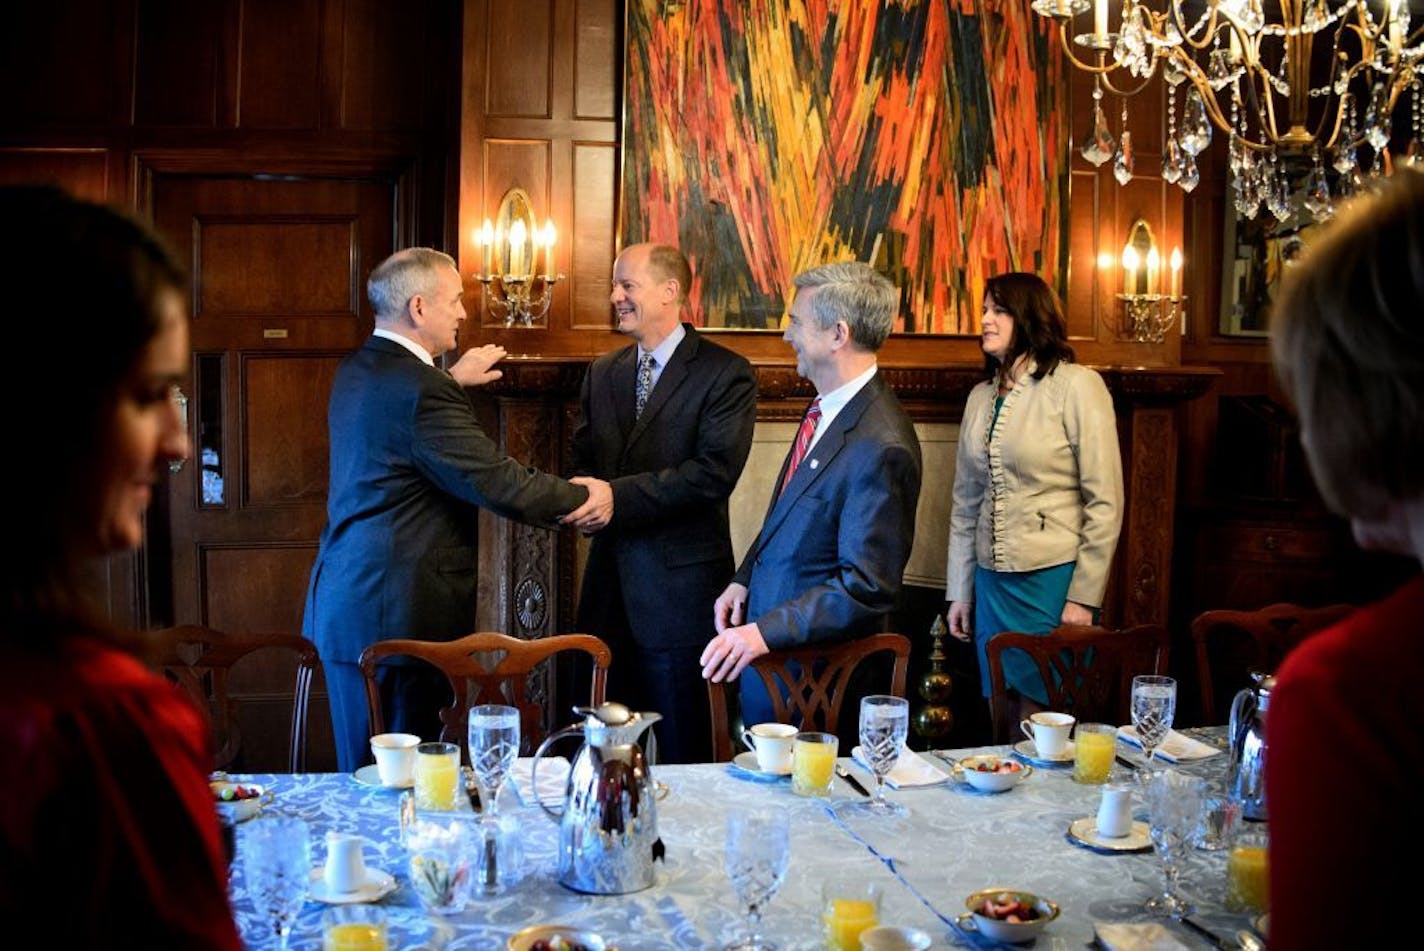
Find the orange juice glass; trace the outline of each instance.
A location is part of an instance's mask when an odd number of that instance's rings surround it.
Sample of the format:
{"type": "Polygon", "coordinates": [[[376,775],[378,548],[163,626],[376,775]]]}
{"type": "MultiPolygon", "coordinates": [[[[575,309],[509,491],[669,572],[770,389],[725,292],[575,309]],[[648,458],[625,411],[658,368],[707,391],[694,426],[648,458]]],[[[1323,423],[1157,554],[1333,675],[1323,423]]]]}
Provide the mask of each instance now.
{"type": "Polygon", "coordinates": [[[882,893],[878,884],[862,881],[834,881],[823,886],[822,916],[826,951],[860,951],[860,933],[879,924],[879,913],[882,893]]]}
{"type": "Polygon", "coordinates": [[[420,810],[450,811],[454,809],[459,778],[459,764],[460,748],[455,743],[431,742],[418,745],[414,775],[415,806],[420,810]]]}
{"type": "Polygon", "coordinates": [[[838,750],[838,739],[834,734],[814,732],[803,732],[796,735],[793,751],[792,785],[795,793],[805,796],[827,796],[830,792],[834,767],[838,750]]]}
{"type": "Polygon", "coordinates": [[[1073,778],[1076,782],[1088,784],[1101,784],[1107,781],[1112,768],[1116,751],[1116,727],[1109,724],[1093,723],[1078,723],[1074,737],[1074,761],[1073,778]]]}
{"type": "Polygon", "coordinates": [[[331,908],[322,916],[323,936],[323,951],[387,951],[387,925],[384,911],[378,907],[370,905],[349,905],[331,908]]]}
{"type": "Polygon", "coordinates": [[[1251,911],[1264,914],[1268,909],[1268,841],[1264,829],[1246,827],[1238,830],[1228,854],[1227,867],[1227,888],[1226,903],[1228,908],[1234,911],[1251,911]]]}

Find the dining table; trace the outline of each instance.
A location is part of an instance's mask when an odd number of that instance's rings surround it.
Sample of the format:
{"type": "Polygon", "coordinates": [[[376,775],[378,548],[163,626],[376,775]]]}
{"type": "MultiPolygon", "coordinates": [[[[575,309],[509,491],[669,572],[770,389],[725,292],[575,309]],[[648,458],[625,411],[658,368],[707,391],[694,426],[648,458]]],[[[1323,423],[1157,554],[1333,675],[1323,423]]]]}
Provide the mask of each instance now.
{"type": "MultiPolygon", "coordinates": [[[[247,947],[273,947],[272,927],[245,891],[242,855],[245,827],[267,815],[299,816],[309,828],[313,866],[320,868],[329,831],[361,836],[366,866],[393,876],[396,888],[382,898],[392,949],[504,949],[511,935],[535,924],[554,923],[588,929],[622,951],[721,948],[741,934],[747,921],[723,866],[728,815],[744,810],[781,809],[789,816],[790,852],[784,883],[765,907],[758,930],[784,951],[822,948],[821,887],[830,878],[876,882],[883,892],[879,922],[921,929],[933,938],[933,947],[1004,947],[962,926],[966,896],[989,887],[1025,890],[1055,901],[1061,910],[1029,948],[1092,947],[1100,924],[1159,921],[1183,948],[1237,947],[1236,933],[1251,926],[1255,916],[1225,908],[1227,852],[1194,849],[1182,867],[1180,888],[1196,908],[1187,921],[1151,918],[1143,904],[1163,887],[1162,865],[1153,851],[1097,850],[1070,835],[1071,824],[1096,814],[1104,787],[1074,782],[1070,763],[1039,763],[1006,793],[984,793],[955,778],[944,762],[980,752],[1023,758],[1011,745],[919,753],[951,775],[943,783],[887,790],[888,799],[905,807],[903,816],[867,816],[846,807],[866,799],[840,777],[826,798],[796,795],[789,778],[766,776],[736,763],[652,766],[652,774],[667,793],[656,805],[657,829],[666,851],[650,888],[622,895],[593,895],[572,891],[557,881],[558,827],[525,782],[506,782],[498,803],[502,825],[517,847],[501,871],[508,883],[499,895],[474,895],[461,913],[445,915],[426,912],[413,889],[400,824],[403,793],[344,774],[242,774],[232,778],[264,787],[270,796],[256,818],[238,826],[230,882],[233,910],[247,947]]],[[[323,903],[310,897],[295,920],[288,943],[292,949],[321,948],[323,903]]],[[[1154,765],[1200,774],[1219,790],[1225,778],[1227,755],[1223,752],[1202,759],[1154,765]]],[[[1142,754],[1120,740],[1117,779],[1133,776],[1142,754]]],[[[1224,751],[1224,729],[1207,728],[1183,732],[1224,751]]],[[[448,822],[481,822],[470,803],[461,798],[448,822]]],[[[842,756],[852,776],[871,789],[874,779],[857,760],[842,756]]],[[[1133,795],[1136,819],[1147,819],[1144,795],[1133,795]]],[[[528,775],[528,761],[519,761],[514,776],[528,775]]]]}

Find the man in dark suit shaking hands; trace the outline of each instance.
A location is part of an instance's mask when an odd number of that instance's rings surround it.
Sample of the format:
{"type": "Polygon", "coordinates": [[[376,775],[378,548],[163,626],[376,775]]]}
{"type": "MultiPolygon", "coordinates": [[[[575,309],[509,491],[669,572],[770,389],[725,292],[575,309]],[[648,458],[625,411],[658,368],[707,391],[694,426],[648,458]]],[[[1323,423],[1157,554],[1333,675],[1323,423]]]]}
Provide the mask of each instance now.
{"type": "MultiPolygon", "coordinates": [[[[892,329],[899,292],[889,280],[864,263],[838,263],[819,266],[794,278],[796,291],[784,337],[797,353],[797,373],[814,384],[818,396],[808,409],[778,480],[762,529],[713,609],[717,635],[701,653],[702,676],[717,682],[737,678],[749,662],[771,650],[854,638],[881,630],[898,597],[912,543],[921,476],[921,449],[910,421],[889,386],[878,376],[876,353],[892,329]]],[[[759,677],[743,678],[740,691],[743,721],[748,725],[772,719],[772,708],[759,677]]]]}
{"type": "Polygon", "coordinates": [[[656,726],[660,762],[696,762],[710,759],[710,729],[705,688],[698,674],[700,652],[714,634],[710,609],[733,567],[727,502],[749,454],[755,420],[756,381],[748,360],[710,340],[679,319],[692,278],[688,262],[676,247],[639,243],[624,249],[615,262],[610,298],[620,331],[635,343],[597,359],[586,374],[581,397],[582,417],[572,440],[576,473],[608,482],[590,484],[590,500],[564,521],[593,534],[578,609],[578,629],[603,637],[613,647],[614,658],[607,695],[638,710],[656,710],[663,718],[656,726]]]}
{"type": "MultiPolygon", "coordinates": [[[[554,527],[559,517],[586,502],[588,489],[523,465],[504,454],[482,431],[462,386],[486,383],[502,375],[491,367],[505,352],[495,345],[470,349],[447,372],[434,366],[434,358],[455,348],[463,311],[461,278],[452,258],[432,249],[412,248],[397,252],[373,269],[367,286],[377,325],[371,337],[337,369],[329,404],[330,460],[328,519],[310,579],[303,628],[322,653],[340,770],[350,772],[369,759],[369,730],[363,681],[356,663],[365,646],[390,637],[447,641],[474,631],[477,572],[477,512],[480,507],[523,522],[554,527]]],[[[436,710],[448,701],[448,685],[431,667],[394,665],[380,670],[382,700],[388,728],[435,739],[440,728],[436,710]]]]}

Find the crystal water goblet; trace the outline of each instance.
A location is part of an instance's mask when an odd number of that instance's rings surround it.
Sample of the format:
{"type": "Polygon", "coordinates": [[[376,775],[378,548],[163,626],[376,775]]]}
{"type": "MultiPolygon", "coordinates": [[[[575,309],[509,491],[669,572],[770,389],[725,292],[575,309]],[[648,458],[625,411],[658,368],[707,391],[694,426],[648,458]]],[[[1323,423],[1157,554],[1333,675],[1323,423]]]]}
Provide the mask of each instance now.
{"type": "Polygon", "coordinates": [[[299,818],[287,816],[259,816],[246,824],[238,850],[242,863],[246,891],[258,912],[267,916],[274,938],[272,946],[282,951],[287,948],[292,926],[306,899],[312,870],[309,830],[306,823],[299,818]]]}
{"type": "Polygon", "coordinates": [[[1164,882],[1162,893],[1148,900],[1144,908],[1156,915],[1181,918],[1195,910],[1179,891],[1180,867],[1196,837],[1208,788],[1205,779],[1170,769],[1152,773],[1147,783],[1147,801],[1151,839],[1161,862],[1164,882]]]}
{"type": "Polygon", "coordinates": [[[778,892],[784,880],[789,860],[789,818],[784,810],[733,811],[727,818],[725,851],[725,868],[739,902],[747,910],[747,933],[741,938],[726,945],[723,951],[776,951],[777,945],[759,936],[759,925],[765,907],[778,892]]]}
{"type": "Polygon", "coordinates": [[[1133,725],[1146,757],[1146,766],[1150,769],[1155,751],[1170,732],[1174,717],[1177,693],[1177,682],[1171,677],[1152,675],[1136,675],[1132,681],[1130,714],[1133,725]]]}
{"type": "Polygon", "coordinates": [[[470,763],[480,792],[483,819],[496,821],[498,795],[518,754],[520,743],[520,716],[517,708],[505,705],[488,704],[471,707],[468,718],[468,750],[470,763]]]}
{"type": "Polygon", "coordinates": [[[899,816],[905,813],[904,806],[888,801],[885,796],[885,778],[894,767],[904,747],[908,732],[908,703],[906,699],[887,695],[872,695],[864,698],[860,705],[859,734],[860,747],[874,779],[874,790],[871,800],[859,805],[859,811],[878,816],[899,816]]]}

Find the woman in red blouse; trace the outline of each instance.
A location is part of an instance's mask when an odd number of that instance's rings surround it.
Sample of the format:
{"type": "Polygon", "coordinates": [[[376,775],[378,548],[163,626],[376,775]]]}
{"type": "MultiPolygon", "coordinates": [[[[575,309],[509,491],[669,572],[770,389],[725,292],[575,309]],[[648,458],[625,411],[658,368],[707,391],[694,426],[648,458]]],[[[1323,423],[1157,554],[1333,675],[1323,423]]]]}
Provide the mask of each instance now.
{"type": "Polygon", "coordinates": [[[105,559],[137,549],[144,537],[144,514],[170,461],[186,458],[190,445],[172,395],[189,364],[184,275],[171,256],[145,227],[114,211],[68,197],[53,188],[0,188],[0,259],[11,369],[0,376],[8,461],[0,466],[0,498],[7,509],[0,552],[0,803],[0,919],[31,922],[49,947],[239,948],[228,899],[226,868],[206,776],[212,757],[205,716],[135,658],[135,637],[112,628],[86,600],[86,586],[140,565],[135,559],[105,559]]]}

